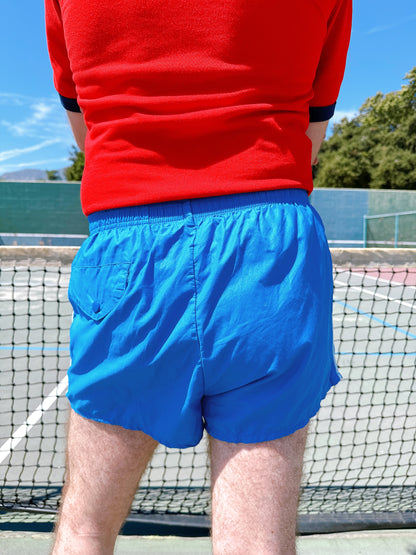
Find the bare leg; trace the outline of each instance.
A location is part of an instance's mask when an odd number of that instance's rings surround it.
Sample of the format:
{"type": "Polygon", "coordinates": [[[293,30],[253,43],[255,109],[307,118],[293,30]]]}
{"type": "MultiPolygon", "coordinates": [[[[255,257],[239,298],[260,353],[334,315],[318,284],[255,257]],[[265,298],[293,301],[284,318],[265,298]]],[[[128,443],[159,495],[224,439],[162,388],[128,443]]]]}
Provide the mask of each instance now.
{"type": "Polygon", "coordinates": [[[266,555],[294,555],[296,551],[295,537],[297,510],[307,427],[289,436],[272,441],[255,444],[244,444],[226,443],[210,437],[212,485],[212,529],[213,549],[214,555],[266,555]]]}
{"type": "Polygon", "coordinates": [[[68,436],[67,477],[54,548],[53,555],[109,555],[113,553],[115,542],[120,528],[129,511],[139,481],[156,446],[157,442],[142,432],[129,430],[88,420],[71,411],[68,436]]]}

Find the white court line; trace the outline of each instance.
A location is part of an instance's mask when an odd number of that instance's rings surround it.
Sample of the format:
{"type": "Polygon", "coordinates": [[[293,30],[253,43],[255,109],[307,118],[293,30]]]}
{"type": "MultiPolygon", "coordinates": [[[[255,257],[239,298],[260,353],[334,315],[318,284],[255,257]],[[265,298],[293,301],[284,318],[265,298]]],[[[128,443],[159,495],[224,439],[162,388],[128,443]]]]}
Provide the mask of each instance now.
{"type": "Polygon", "coordinates": [[[397,299],[374,292],[365,288],[348,285],[341,281],[335,280],[334,283],[340,286],[344,289],[353,290],[366,293],[374,297],[376,297],[403,305],[412,309],[412,310],[416,308],[416,304],[411,304],[399,299],[397,299]]]}
{"type": "Polygon", "coordinates": [[[30,415],[27,419],[0,448],[0,464],[4,461],[19,444],[29,433],[32,428],[37,424],[42,417],[43,413],[47,411],[67,389],[68,385],[68,379],[66,375],[61,381],[43,401],[30,415]]]}
{"type": "Polygon", "coordinates": [[[366,279],[371,279],[376,281],[380,281],[388,284],[392,284],[402,286],[406,288],[407,289],[415,289],[416,291],[416,286],[406,284],[398,281],[385,279],[377,276],[373,276],[358,272],[352,271],[352,274],[360,277],[366,279]]]}

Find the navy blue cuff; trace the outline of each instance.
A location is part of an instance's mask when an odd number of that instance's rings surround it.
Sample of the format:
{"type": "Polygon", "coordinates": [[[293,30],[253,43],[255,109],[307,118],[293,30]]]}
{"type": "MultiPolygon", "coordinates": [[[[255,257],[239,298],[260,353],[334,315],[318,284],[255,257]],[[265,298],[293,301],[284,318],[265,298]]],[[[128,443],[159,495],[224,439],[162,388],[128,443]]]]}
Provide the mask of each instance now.
{"type": "Polygon", "coordinates": [[[329,120],[334,114],[335,110],[336,103],[328,106],[318,107],[309,107],[309,122],[320,122],[329,120]]]}
{"type": "Polygon", "coordinates": [[[61,103],[65,109],[72,112],[76,112],[80,113],[82,111],[81,110],[78,104],[77,99],[67,98],[59,94],[61,103]]]}

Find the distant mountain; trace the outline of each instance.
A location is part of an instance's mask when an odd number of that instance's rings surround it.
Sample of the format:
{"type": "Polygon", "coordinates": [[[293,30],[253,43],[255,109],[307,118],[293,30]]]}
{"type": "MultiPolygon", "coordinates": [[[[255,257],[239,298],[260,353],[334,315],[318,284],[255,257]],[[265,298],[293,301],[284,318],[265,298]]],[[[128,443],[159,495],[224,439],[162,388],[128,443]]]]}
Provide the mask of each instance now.
{"type": "MultiPolygon", "coordinates": [[[[47,180],[47,170],[29,169],[25,169],[19,171],[11,172],[7,172],[0,175],[0,181],[38,181],[47,180]]],[[[64,171],[66,170],[64,168],[57,170],[60,179],[63,180],[65,179],[64,171]]]]}

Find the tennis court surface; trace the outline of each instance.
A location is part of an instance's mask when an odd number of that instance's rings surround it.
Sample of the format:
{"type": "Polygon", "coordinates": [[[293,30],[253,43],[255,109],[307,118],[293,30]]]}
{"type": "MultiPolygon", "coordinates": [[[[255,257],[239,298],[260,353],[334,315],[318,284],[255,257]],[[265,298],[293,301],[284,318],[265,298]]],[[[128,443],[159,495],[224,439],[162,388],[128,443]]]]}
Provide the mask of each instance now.
{"type": "MultiPolygon", "coordinates": [[[[297,555],[358,555],[384,555],[394,553],[398,555],[411,555],[416,553],[416,532],[404,531],[373,532],[359,532],[313,536],[303,536],[297,540],[297,555]]],[[[210,542],[210,538],[148,537],[136,537],[120,537],[117,542],[115,555],[125,555],[143,553],[159,554],[164,553],[191,554],[195,555],[212,553],[210,542]]],[[[2,555],[49,555],[50,551],[52,538],[49,534],[17,533],[0,533],[0,548],[2,555]]]]}
{"type": "MultiPolygon", "coordinates": [[[[333,308],[336,357],[343,379],[323,402],[321,411],[311,424],[305,461],[299,520],[299,532],[311,534],[369,529],[416,528],[416,253],[415,249],[333,249],[334,273],[334,303],[333,308]]],[[[66,397],[66,370],[69,364],[69,329],[73,315],[66,294],[71,262],[78,248],[50,247],[0,247],[0,485],[0,509],[9,511],[22,510],[54,513],[59,503],[64,473],[65,424],[68,408],[66,397]]],[[[129,521],[206,528],[209,524],[209,473],[206,444],[205,439],[196,448],[181,450],[159,448],[148,469],[133,503],[129,521]]],[[[407,553],[416,553],[416,541],[409,540],[413,550],[407,553]]]]}

